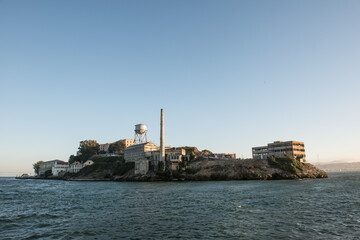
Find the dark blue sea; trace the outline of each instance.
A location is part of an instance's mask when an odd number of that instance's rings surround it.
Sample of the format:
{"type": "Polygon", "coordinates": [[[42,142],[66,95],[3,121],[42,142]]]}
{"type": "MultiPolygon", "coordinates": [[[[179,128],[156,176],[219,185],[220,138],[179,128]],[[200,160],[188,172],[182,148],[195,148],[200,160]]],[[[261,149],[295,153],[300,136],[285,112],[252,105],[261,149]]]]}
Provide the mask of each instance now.
{"type": "Polygon", "coordinates": [[[360,239],[360,173],[335,173],[329,175],[329,179],[302,180],[252,181],[186,182],[91,182],[40,180],[17,180],[13,178],[0,178],[0,239],[360,239]]]}

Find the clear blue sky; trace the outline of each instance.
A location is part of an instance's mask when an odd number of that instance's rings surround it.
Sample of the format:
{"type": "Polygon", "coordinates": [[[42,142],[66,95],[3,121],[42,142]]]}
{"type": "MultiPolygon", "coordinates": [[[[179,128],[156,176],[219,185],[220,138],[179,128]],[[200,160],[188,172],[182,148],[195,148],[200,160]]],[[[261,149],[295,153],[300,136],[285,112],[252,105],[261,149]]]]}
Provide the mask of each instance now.
{"type": "Polygon", "coordinates": [[[166,145],[177,146],[187,145],[219,152],[236,152],[239,157],[251,157],[251,147],[278,140],[296,140],[305,142],[307,157],[310,162],[339,160],[346,161],[360,161],[360,1],[219,1],[204,0],[186,1],[63,1],[6,0],[0,3],[0,175],[12,175],[22,172],[32,172],[32,163],[41,160],[66,159],[76,152],[80,140],[94,139],[101,143],[110,142],[125,138],[133,138],[134,124],[145,123],[149,129],[148,138],[159,144],[160,107],[165,109],[165,129],[166,145]]]}

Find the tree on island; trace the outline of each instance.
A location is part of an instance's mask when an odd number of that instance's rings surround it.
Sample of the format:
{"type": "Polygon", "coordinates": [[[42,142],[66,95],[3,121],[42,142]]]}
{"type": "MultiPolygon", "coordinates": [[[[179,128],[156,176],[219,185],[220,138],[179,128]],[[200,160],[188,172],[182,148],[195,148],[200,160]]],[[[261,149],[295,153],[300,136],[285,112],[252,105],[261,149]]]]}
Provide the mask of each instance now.
{"type": "Polygon", "coordinates": [[[204,156],[209,156],[214,154],[209,150],[205,149],[201,151],[201,155],[204,156]]]}
{"type": "Polygon", "coordinates": [[[119,141],[112,143],[109,147],[108,151],[110,152],[108,153],[123,153],[123,152],[125,148],[125,144],[121,141],[119,141]]]}
{"type": "Polygon", "coordinates": [[[194,161],[196,157],[195,153],[193,152],[191,152],[190,155],[190,161],[194,161]]]}
{"type": "Polygon", "coordinates": [[[33,164],[34,171],[36,175],[39,175],[40,164],[44,162],[43,161],[39,161],[33,164]]]}
{"type": "Polygon", "coordinates": [[[186,146],[184,148],[186,151],[186,155],[189,155],[190,157],[190,161],[191,161],[195,160],[196,156],[199,154],[199,150],[195,147],[192,147],[186,146]]]}
{"type": "Polygon", "coordinates": [[[87,160],[91,157],[99,152],[99,149],[100,147],[96,140],[85,140],[80,142],[79,150],[81,154],[82,155],[76,157],[80,157],[79,161],[83,162],[87,160]]]}
{"type": "Polygon", "coordinates": [[[71,155],[69,158],[68,162],[70,163],[68,164],[71,164],[76,161],[80,161],[81,163],[81,157],[79,156],[71,155]]]}

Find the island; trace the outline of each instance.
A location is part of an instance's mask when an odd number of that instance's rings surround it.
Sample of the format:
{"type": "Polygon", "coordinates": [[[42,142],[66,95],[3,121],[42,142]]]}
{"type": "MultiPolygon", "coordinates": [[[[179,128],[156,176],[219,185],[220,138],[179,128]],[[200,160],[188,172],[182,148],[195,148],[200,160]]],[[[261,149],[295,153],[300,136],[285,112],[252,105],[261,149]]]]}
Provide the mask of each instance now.
{"type": "Polygon", "coordinates": [[[68,162],[58,160],[40,161],[33,164],[36,177],[31,177],[24,175],[18,178],[52,179],[71,180],[103,180],[126,181],[200,181],[223,180],[264,180],[287,179],[318,178],[327,178],[327,173],[306,162],[305,147],[304,142],[294,141],[276,141],[265,146],[252,147],[252,159],[236,158],[236,153],[214,153],[206,149],[199,151],[197,147],[191,146],[173,147],[165,146],[164,129],[164,109],[160,109],[160,147],[147,139],[147,124],[135,124],[135,139],[123,139],[110,143],[99,144],[96,140],[81,140],[76,155],[70,155],[68,162]]]}
{"type": "Polygon", "coordinates": [[[186,163],[175,169],[166,168],[165,170],[152,170],[145,174],[135,174],[135,164],[132,162],[125,162],[123,156],[110,156],[106,157],[96,156],[92,158],[92,164],[87,166],[76,172],[66,172],[57,176],[49,175],[44,175],[33,177],[27,176],[23,178],[47,179],[93,181],[99,180],[104,181],[199,181],[234,180],[278,180],[282,179],[327,178],[327,173],[309,163],[302,162],[290,157],[270,157],[266,159],[197,159],[186,163]]]}

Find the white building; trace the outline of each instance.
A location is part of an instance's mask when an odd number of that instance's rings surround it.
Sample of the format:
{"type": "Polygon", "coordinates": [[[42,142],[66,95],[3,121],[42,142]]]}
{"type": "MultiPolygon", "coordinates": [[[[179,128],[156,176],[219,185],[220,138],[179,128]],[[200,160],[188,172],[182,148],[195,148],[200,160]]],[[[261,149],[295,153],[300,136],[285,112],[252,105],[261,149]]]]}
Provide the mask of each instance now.
{"type": "Polygon", "coordinates": [[[39,175],[44,175],[47,170],[48,172],[48,170],[52,171],[52,168],[58,163],[65,163],[66,165],[69,163],[59,160],[53,160],[49,161],[46,161],[41,163],[39,167],[39,175]]]}
{"type": "Polygon", "coordinates": [[[95,163],[91,160],[87,160],[84,164],[83,162],[83,167],[89,166],[95,163]]]}
{"type": "Polygon", "coordinates": [[[68,172],[68,170],[69,166],[67,162],[55,162],[54,166],[52,168],[52,175],[54,176],[58,176],[67,172],[68,172]]]}
{"type": "Polygon", "coordinates": [[[79,163],[81,162],[76,161],[74,162],[71,164],[70,164],[69,168],[69,172],[72,173],[76,173],[80,171],[83,167],[83,164],[79,163]]]}

